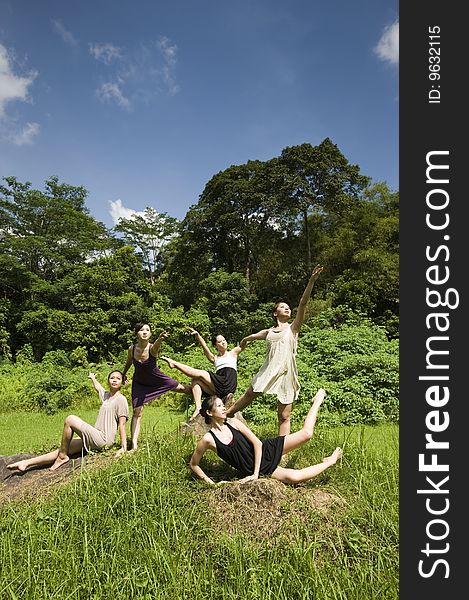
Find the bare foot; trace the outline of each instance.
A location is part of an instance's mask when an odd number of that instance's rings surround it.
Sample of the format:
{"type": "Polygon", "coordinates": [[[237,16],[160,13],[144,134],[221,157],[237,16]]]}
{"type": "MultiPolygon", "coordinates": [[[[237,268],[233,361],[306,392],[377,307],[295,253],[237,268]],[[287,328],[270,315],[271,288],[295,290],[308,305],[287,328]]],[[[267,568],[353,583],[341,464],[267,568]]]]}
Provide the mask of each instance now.
{"type": "Polygon", "coordinates": [[[50,468],[51,472],[59,468],[65,464],[71,459],[68,455],[62,458],[59,455],[53,464],[50,468]]]}
{"type": "Polygon", "coordinates": [[[323,461],[324,462],[330,465],[332,465],[336,463],[339,458],[341,458],[343,453],[341,448],[337,447],[334,451],[329,457],[325,457],[323,461]]]}
{"type": "Polygon", "coordinates": [[[18,461],[14,463],[12,463],[6,466],[7,469],[21,471],[19,472],[24,472],[27,468],[28,467],[27,460],[21,460],[23,461],[18,461]]]}
{"type": "Polygon", "coordinates": [[[169,358],[164,356],[160,356],[160,358],[166,362],[167,362],[170,368],[174,368],[174,361],[169,358]]]}
{"type": "Polygon", "coordinates": [[[126,452],[129,454],[131,454],[137,451],[138,447],[136,446],[133,447],[129,450],[126,452]]]}
{"type": "Polygon", "coordinates": [[[315,405],[320,406],[324,400],[326,395],[326,391],[322,388],[320,388],[314,397],[313,400],[312,404],[315,405]]]}

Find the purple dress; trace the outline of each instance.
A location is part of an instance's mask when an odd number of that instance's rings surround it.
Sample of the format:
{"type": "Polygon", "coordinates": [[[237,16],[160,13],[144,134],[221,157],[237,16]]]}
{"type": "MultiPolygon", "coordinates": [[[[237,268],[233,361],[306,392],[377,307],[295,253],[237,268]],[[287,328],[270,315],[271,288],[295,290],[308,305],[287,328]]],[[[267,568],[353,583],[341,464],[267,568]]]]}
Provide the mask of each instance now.
{"type": "Polygon", "coordinates": [[[135,345],[132,348],[132,360],[134,367],[134,374],[132,380],[132,404],[133,408],[142,406],[150,402],[161,395],[174,389],[180,384],[177,381],[164,373],[157,367],[156,361],[156,357],[151,354],[151,346],[148,359],[142,362],[136,360],[134,355],[135,345]]]}

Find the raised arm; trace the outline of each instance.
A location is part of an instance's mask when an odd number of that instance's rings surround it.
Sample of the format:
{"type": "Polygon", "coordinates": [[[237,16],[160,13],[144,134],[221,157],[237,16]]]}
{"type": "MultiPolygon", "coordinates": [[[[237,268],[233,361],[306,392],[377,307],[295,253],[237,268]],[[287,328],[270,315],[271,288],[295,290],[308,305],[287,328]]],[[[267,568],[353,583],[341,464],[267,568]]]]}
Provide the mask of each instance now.
{"type": "Polygon", "coordinates": [[[229,420],[230,424],[240,431],[252,444],[254,449],[254,470],[252,474],[241,479],[239,482],[244,483],[253,480],[258,479],[262,456],[262,441],[253,433],[251,429],[242,422],[234,417],[229,420]]]}
{"type": "Polygon", "coordinates": [[[188,327],[188,329],[192,335],[194,335],[201,346],[207,359],[212,363],[214,363],[215,359],[215,357],[213,353],[212,353],[204,339],[198,331],[191,327],[188,327]]]}
{"type": "Polygon", "coordinates": [[[96,377],[95,373],[89,372],[88,378],[92,381],[94,387],[99,396],[101,401],[105,400],[104,399],[105,390],[104,388],[99,382],[96,377]]]}
{"type": "Polygon", "coordinates": [[[240,346],[240,351],[244,350],[247,344],[253,341],[258,340],[262,340],[266,339],[269,329],[265,329],[255,333],[247,336],[242,339],[239,346],[240,346]]]}
{"type": "Polygon", "coordinates": [[[200,461],[208,448],[213,449],[214,443],[208,437],[207,433],[198,443],[190,461],[190,468],[198,478],[204,481],[209,484],[214,485],[215,483],[202,469],[199,465],[200,461]]]}
{"type": "Polygon", "coordinates": [[[168,331],[164,331],[159,334],[159,335],[155,342],[152,346],[150,351],[153,356],[157,357],[159,353],[161,345],[164,339],[168,338],[169,337],[169,333],[168,331]]]}
{"type": "Polygon", "coordinates": [[[292,323],[291,328],[294,333],[298,333],[299,332],[304,321],[306,307],[312,291],[315,282],[318,277],[323,270],[323,267],[319,265],[316,265],[312,273],[308,283],[304,291],[299,303],[294,321],[292,323]]]}

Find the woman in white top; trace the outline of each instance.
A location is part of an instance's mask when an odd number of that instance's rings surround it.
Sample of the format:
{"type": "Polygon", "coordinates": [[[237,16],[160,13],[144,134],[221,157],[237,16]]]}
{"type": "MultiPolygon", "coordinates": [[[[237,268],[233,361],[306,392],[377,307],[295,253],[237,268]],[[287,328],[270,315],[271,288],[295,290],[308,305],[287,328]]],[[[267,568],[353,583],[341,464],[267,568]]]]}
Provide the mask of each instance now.
{"type": "Polygon", "coordinates": [[[232,349],[228,351],[228,345],[224,336],[220,334],[212,336],[212,342],[217,350],[217,354],[212,353],[205,341],[198,331],[188,326],[190,333],[194,335],[201,346],[207,359],[215,366],[215,372],[211,372],[200,369],[197,369],[164,356],[160,358],[166,361],[170,368],[176,368],[186,375],[191,378],[191,383],[192,393],[195,403],[195,410],[189,421],[193,421],[200,411],[202,400],[202,395],[215,395],[222,399],[226,402],[228,396],[232,396],[237,388],[237,363],[238,355],[242,350],[241,346],[236,346],[232,349]]]}
{"type": "Polygon", "coordinates": [[[257,340],[267,340],[267,355],[264,363],[247,390],[227,411],[228,418],[233,416],[251,403],[255,397],[263,393],[277,395],[278,401],[277,406],[279,431],[279,435],[288,435],[290,431],[290,419],[293,401],[297,399],[300,388],[297,371],[296,356],[298,334],[305,318],[305,310],[315,282],[324,268],[316,264],[300,301],[295,318],[291,324],[288,323],[291,316],[291,307],[285,302],[277,302],[274,307],[273,316],[277,325],[241,339],[240,346],[243,350],[247,343],[257,340]]]}
{"type": "Polygon", "coordinates": [[[101,406],[94,427],[75,415],[70,415],[65,419],[60,448],[46,454],[9,464],[6,468],[23,472],[31,466],[39,466],[52,465],[50,469],[55,470],[69,461],[71,456],[81,453],[84,447],[85,451],[93,450],[97,451],[114,444],[116,433],[118,428],[121,443],[121,447],[116,454],[117,459],[127,450],[126,431],[126,422],[129,416],[128,401],[120,391],[123,383],[123,377],[121,372],[116,370],[111,372],[108,377],[109,391],[105,391],[102,385],[98,382],[94,373],[89,373],[88,377],[92,382],[101,402],[101,406]],[[73,438],[75,432],[79,438],[73,438]]]}

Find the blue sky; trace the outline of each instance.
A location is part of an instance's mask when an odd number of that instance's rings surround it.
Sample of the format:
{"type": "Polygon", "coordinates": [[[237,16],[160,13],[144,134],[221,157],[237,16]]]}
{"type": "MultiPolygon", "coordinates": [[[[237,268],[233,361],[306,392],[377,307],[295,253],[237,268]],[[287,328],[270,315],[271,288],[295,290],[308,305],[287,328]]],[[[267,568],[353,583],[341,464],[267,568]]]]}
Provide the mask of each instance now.
{"type": "Polygon", "coordinates": [[[360,165],[362,173],[398,190],[398,1],[240,0],[75,0],[0,0],[0,177],[12,175],[41,189],[45,180],[54,174],[66,183],[85,186],[89,192],[87,205],[92,215],[110,227],[119,216],[128,216],[149,206],[182,220],[189,207],[195,204],[209,178],[226,167],[253,159],[266,160],[279,155],[284,147],[308,142],[315,145],[329,136],[351,163],[360,165]]]}

